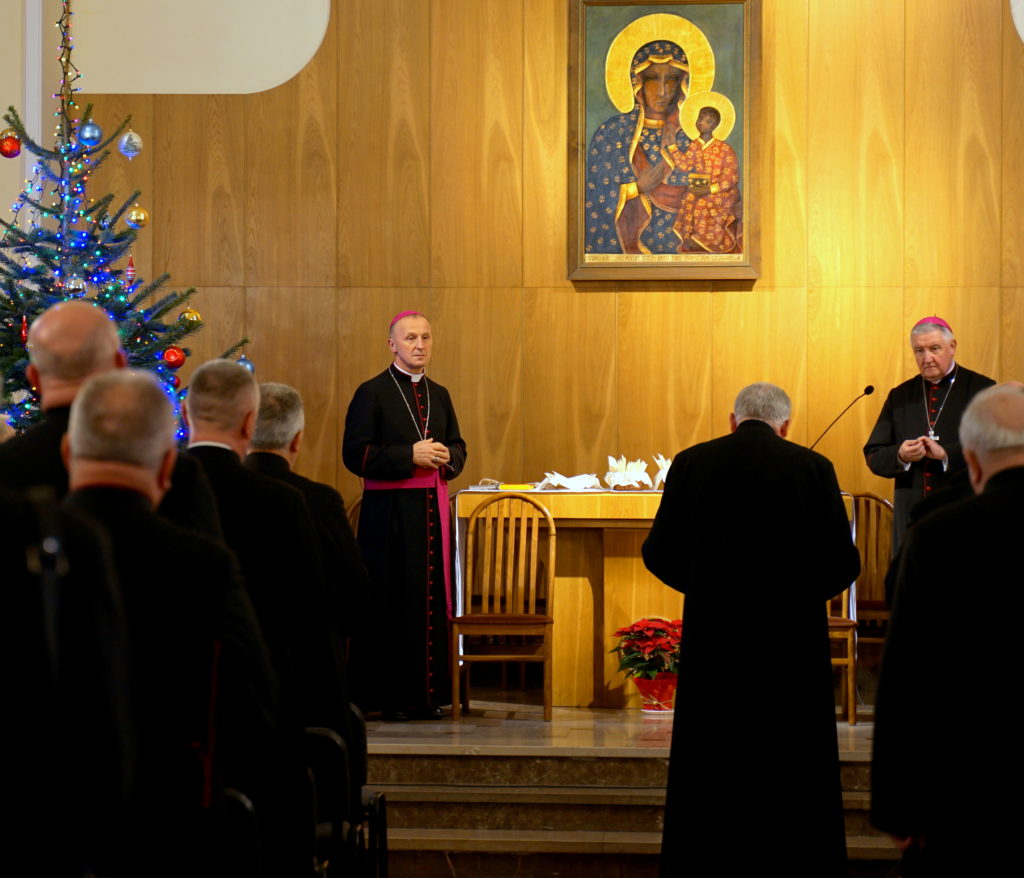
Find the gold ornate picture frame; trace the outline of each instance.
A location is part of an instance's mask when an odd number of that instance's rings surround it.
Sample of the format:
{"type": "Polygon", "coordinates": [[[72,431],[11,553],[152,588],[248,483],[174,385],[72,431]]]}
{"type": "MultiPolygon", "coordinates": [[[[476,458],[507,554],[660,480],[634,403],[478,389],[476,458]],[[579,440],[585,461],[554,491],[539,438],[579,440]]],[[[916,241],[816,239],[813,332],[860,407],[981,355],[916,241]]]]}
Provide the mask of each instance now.
{"type": "Polygon", "coordinates": [[[761,0],[706,0],[636,3],[617,0],[570,0],[569,107],[569,278],[575,280],[614,279],[754,279],[760,274],[757,174],[760,138],[757,128],[760,69],[761,0]]]}

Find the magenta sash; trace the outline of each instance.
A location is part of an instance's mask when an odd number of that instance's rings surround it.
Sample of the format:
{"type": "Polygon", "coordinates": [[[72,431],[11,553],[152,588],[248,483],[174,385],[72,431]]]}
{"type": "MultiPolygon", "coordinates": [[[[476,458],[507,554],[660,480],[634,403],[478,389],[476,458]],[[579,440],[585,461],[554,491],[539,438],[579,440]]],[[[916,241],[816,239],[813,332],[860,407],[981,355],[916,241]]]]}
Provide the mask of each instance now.
{"type": "Polygon", "coordinates": [[[451,586],[450,519],[450,511],[446,481],[441,478],[439,470],[432,470],[416,467],[416,475],[406,479],[394,480],[380,480],[364,479],[364,490],[436,489],[441,530],[444,577],[447,615],[450,620],[452,616],[451,586]]]}

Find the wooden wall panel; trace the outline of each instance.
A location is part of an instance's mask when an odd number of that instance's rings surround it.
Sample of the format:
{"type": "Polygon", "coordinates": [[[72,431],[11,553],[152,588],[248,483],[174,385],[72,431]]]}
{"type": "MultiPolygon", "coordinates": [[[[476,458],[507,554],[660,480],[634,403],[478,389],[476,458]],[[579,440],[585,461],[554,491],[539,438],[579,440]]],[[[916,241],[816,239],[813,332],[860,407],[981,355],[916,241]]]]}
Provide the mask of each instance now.
{"type": "Polygon", "coordinates": [[[565,475],[607,471],[606,456],[618,452],[616,429],[617,394],[616,379],[616,310],[614,292],[579,292],[555,288],[525,290],[523,309],[523,373],[524,479],[539,482],[545,472],[555,470],[565,475]]]}
{"type": "MultiPolygon", "coordinates": [[[[394,287],[427,285],[430,273],[430,221],[428,208],[431,56],[429,46],[430,0],[351,0],[337,6],[335,20],[338,30],[337,131],[339,284],[348,287],[394,287]]],[[[480,79],[473,75],[474,87],[480,79]]]]}
{"type": "Polygon", "coordinates": [[[939,315],[952,326],[957,339],[957,361],[972,370],[989,376],[998,381],[1002,379],[1000,372],[1000,328],[1001,296],[998,287],[965,287],[956,288],[941,287],[925,288],[906,288],[904,295],[904,380],[918,373],[909,342],[909,333],[914,324],[924,316],[939,315]]]}
{"type": "Polygon", "coordinates": [[[246,336],[245,290],[241,287],[201,287],[187,304],[199,312],[204,322],[203,328],[185,341],[184,346],[191,353],[185,364],[178,373],[184,387],[188,385],[192,372],[202,363],[220,356],[246,336]]]}
{"type": "Polygon", "coordinates": [[[997,285],[1000,281],[1001,126],[994,121],[1000,118],[1002,70],[1000,57],[1002,14],[1001,3],[970,0],[906,0],[906,152],[905,283],[909,286],[936,286],[997,285]]]}
{"type": "Polygon", "coordinates": [[[892,285],[902,283],[903,265],[904,126],[903,90],[904,46],[903,9],[889,0],[850,3],[845,0],[817,0],[809,5],[810,93],[808,112],[808,285],[892,285]],[[857,62],[850,64],[850,34],[857,34],[857,62]]]}
{"type": "Polygon", "coordinates": [[[656,452],[670,457],[686,446],[711,438],[716,428],[711,419],[712,335],[712,294],[708,292],[618,293],[618,328],[616,344],[618,416],[618,446],[609,450],[636,460],[639,456],[649,461],[656,452]]]}
{"type": "Polygon", "coordinates": [[[449,390],[468,449],[467,463],[463,474],[451,484],[457,490],[486,477],[518,481],[523,478],[523,376],[522,293],[520,289],[447,289],[434,291],[430,313],[437,335],[430,373],[449,390]]]}
{"type": "MultiPolygon", "coordinates": [[[[998,378],[1023,377],[1024,203],[1024,47],[1010,27],[1005,0],[871,0],[867,5],[825,0],[764,0],[761,147],[763,277],[755,283],[567,283],[565,276],[566,18],[563,0],[353,0],[335,5],[330,33],[310,67],[277,89],[251,96],[103,96],[98,106],[105,128],[131,110],[147,148],[132,164],[112,155],[110,184],[97,174],[94,195],[141,180],[152,221],[138,241],[140,274],[171,270],[175,287],[200,286],[195,305],[207,321],[182,376],[248,332],[259,379],[292,370],[315,403],[315,435],[299,467],[338,485],[350,502],[361,490],[339,462],[344,415],[355,386],[387,367],[387,323],[397,310],[414,307],[431,315],[438,341],[431,373],[453,393],[471,453],[464,484],[483,476],[532,479],[550,465],[603,473],[606,454],[650,457],[725,433],[735,393],[752,380],[771,380],[788,389],[795,403],[794,440],[811,441],[866,382],[876,386],[823,445],[847,485],[879,488],[862,463],[860,448],[889,387],[916,372],[906,337],[913,321],[937,310],[957,328],[964,364],[998,378]]],[[[570,577],[589,608],[594,584],[582,567],[570,577]]],[[[595,647],[590,634],[572,648],[588,658],[595,647]]]]}
{"type": "Polygon", "coordinates": [[[563,0],[525,0],[524,80],[523,133],[523,284],[529,287],[569,286],[567,275],[567,106],[566,55],[567,51],[566,6],[563,0]]]}
{"type": "MultiPolygon", "coordinates": [[[[360,384],[381,373],[393,361],[387,345],[389,323],[395,314],[403,310],[417,310],[430,315],[430,291],[425,289],[345,288],[337,291],[337,322],[336,326],[338,423],[335,453],[340,457],[345,415],[355,391],[360,384]]],[[[362,494],[361,481],[339,463],[336,486],[349,504],[362,494]]],[[[444,340],[448,327],[435,320],[433,326],[444,340]]]]}
{"type": "Polygon", "coordinates": [[[761,173],[762,268],[760,285],[775,288],[786,286],[805,287],[807,282],[807,218],[808,52],[808,0],[778,0],[763,4],[763,74],[761,78],[763,123],[760,165],[753,170],[761,173]]]}
{"type": "Polygon", "coordinates": [[[340,450],[337,442],[339,409],[335,337],[337,298],[334,290],[323,288],[254,287],[248,289],[246,306],[247,332],[252,340],[246,355],[254,362],[256,380],[279,382],[296,387],[303,399],[306,423],[297,469],[309,478],[334,484],[340,465],[340,450]]]}
{"type": "Polygon", "coordinates": [[[1024,381],[1024,316],[1024,287],[1008,288],[1002,290],[1001,348],[1002,352],[1002,360],[998,378],[1002,381],[1011,380],[1024,381]]]}
{"type": "Polygon", "coordinates": [[[430,170],[431,284],[436,287],[518,287],[522,282],[523,196],[523,16],[522,3],[503,0],[432,0],[430,21],[431,47],[430,82],[430,170]]]}
{"type": "Polygon", "coordinates": [[[1024,176],[1021,172],[1021,158],[1024,153],[1024,43],[1014,27],[1008,3],[1003,3],[1003,10],[1001,131],[1002,135],[1002,169],[1001,174],[1002,196],[1002,285],[1008,286],[1024,284],[1024,176]]]}
{"type": "Polygon", "coordinates": [[[299,74],[279,87],[245,97],[246,203],[245,223],[246,283],[253,286],[278,285],[335,285],[337,278],[337,102],[337,28],[331,23],[314,58],[299,74]],[[281,162],[281,154],[289,155],[289,161],[281,162]]]}
{"type": "Polygon", "coordinates": [[[160,119],[154,135],[154,167],[161,169],[154,176],[154,202],[160,204],[159,215],[152,223],[154,272],[172,271],[178,283],[200,286],[228,286],[243,283],[244,197],[245,150],[243,96],[179,96],[159,95],[154,98],[154,119],[160,119]]]}
{"type": "Polygon", "coordinates": [[[891,498],[893,481],[872,475],[864,462],[862,450],[890,389],[903,381],[903,349],[906,345],[906,333],[901,330],[902,309],[902,289],[878,287],[874,288],[834,288],[811,290],[808,296],[807,361],[807,410],[795,412],[797,419],[805,421],[808,444],[813,443],[835,417],[869,385],[874,385],[875,392],[861,400],[832,428],[816,449],[832,461],[842,488],[852,491],[869,491],[891,498]]]}
{"type": "Polygon", "coordinates": [[[794,346],[793,339],[805,339],[807,334],[807,291],[803,289],[768,290],[758,286],[757,290],[718,293],[713,296],[712,326],[712,436],[723,435],[728,429],[728,418],[739,390],[752,383],[766,381],[782,387],[791,398],[794,416],[789,438],[803,445],[807,440],[807,396],[806,392],[807,356],[805,343],[794,346]]]}
{"type": "MultiPolygon", "coordinates": [[[[90,174],[88,185],[88,198],[97,200],[111,193],[115,196],[110,209],[115,212],[135,190],[142,190],[137,202],[149,211],[152,220],[159,212],[153,185],[154,157],[154,138],[153,95],[79,95],[77,99],[83,110],[90,103],[94,104],[92,117],[108,137],[125,118],[131,117],[130,127],[143,138],[144,150],[132,160],[127,159],[119,152],[116,140],[109,148],[111,154],[94,174],[90,174]]],[[[132,250],[138,280],[151,280],[160,273],[153,271],[153,226],[147,226],[140,231],[132,250]]],[[[175,269],[171,265],[171,285],[190,286],[196,282],[174,277],[175,269]]],[[[124,268],[125,261],[117,267],[124,268]]]]}

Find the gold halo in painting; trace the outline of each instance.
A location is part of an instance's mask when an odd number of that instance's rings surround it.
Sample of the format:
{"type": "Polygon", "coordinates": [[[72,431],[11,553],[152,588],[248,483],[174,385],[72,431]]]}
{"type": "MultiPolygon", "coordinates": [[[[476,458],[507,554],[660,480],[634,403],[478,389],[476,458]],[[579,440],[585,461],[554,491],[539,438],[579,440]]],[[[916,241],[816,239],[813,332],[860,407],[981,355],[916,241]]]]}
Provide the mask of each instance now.
{"type": "Polygon", "coordinates": [[[693,92],[681,103],[679,111],[679,122],[683,132],[693,141],[700,137],[696,127],[696,121],[702,108],[710,106],[718,110],[721,115],[720,123],[713,133],[714,137],[719,140],[726,140],[734,128],[736,119],[734,106],[729,98],[722,94],[714,92],[693,92]]]}
{"type": "Polygon", "coordinates": [[[609,98],[621,113],[631,112],[635,103],[630,74],[630,66],[636,52],[647,43],[657,40],[668,40],[680,46],[686,54],[691,78],[686,92],[709,92],[714,83],[715,69],[714,53],[704,33],[694,24],[681,16],[665,13],[655,13],[637,18],[625,26],[614,38],[607,54],[605,69],[606,88],[609,98]]]}

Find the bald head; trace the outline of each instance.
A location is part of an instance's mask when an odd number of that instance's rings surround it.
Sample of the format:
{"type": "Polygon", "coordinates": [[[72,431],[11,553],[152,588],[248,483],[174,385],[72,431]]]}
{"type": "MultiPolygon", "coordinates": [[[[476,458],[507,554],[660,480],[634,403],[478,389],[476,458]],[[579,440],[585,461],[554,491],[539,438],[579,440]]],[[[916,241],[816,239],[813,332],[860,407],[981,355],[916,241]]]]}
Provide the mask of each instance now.
{"type": "Polygon", "coordinates": [[[960,439],[968,465],[972,484],[975,490],[980,492],[989,478],[1002,470],[1024,465],[1024,385],[1014,381],[986,389],[973,398],[963,415],[959,430],[960,439]]]}
{"type": "Polygon", "coordinates": [[[71,403],[84,383],[91,377],[126,365],[126,360],[114,323],[104,309],[79,300],[57,303],[37,318],[30,329],[27,346],[30,359],[28,378],[39,389],[44,409],[71,403]]]}

